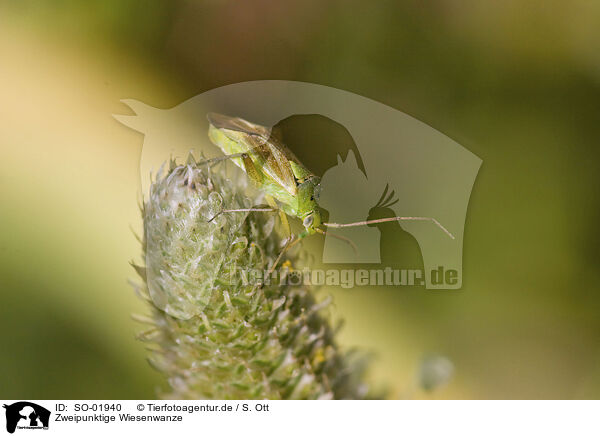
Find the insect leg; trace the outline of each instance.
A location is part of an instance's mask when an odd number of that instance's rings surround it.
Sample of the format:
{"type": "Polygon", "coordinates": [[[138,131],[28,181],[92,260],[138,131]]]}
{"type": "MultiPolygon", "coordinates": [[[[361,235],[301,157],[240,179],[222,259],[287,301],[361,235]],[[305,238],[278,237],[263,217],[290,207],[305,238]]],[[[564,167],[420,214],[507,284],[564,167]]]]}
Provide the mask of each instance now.
{"type": "Polygon", "coordinates": [[[253,161],[247,153],[242,153],[241,158],[244,169],[247,175],[255,185],[259,188],[263,180],[263,178],[261,174],[256,168],[253,161]]]}
{"type": "MultiPolygon", "coordinates": [[[[255,167],[253,162],[247,153],[244,152],[225,156],[209,160],[204,162],[215,161],[220,161],[232,158],[241,158],[245,171],[250,179],[258,186],[262,180],[262,176],[255,167]]],[[[270,204],[272,208],[253,208],[231,209],[224,209],[211,218],[208,222],[210,222],[223,213],[238,212],[252,212],[256,211],[263,212],[270,212],[279,210],[273,200],[273,204],[270,204]]]]}
{"type": "Polygon", "coordinates": [[[216,218],[222,214],[224,213],[243,212],[274,212],[279,210],[280,209],[264,208],[242,208],[240,209],[224,209],[219,212],[215,215],[209,220],[206,222],[211,222],[216,218]]]}
{"type": "Polygon", "coordinates": [[[290,235],[290,236],[287,240],[286,244],[279,254],[277,258],[270,268],[269,269],[266,276],[270,276],[274,271],[277,266],[281,260],[285,252],[292,248],[295,245],[302,240],[304,236],[303,237],[301,233],[295,241],[294,239],[294,235],[290,235]]]}
{"type": "Polygon", "coordinates": [[[278,207],[274,199],[269,195],[265,195],[265,199],[269,205],[270,206],[275,209],[278,210],[281,221],[284,228],[284,231],[287,237],[290,238],[292,234],[290,225],[286,215],[285,212],[278,207]]]}
{"type": "Polygon", "coordinates": [[[243,157],[246,153],[236,153],[234,154],[221,156],[219,157],[208,159],[198,163],[199,165],[202,164],[206,164],[208,165],[230,159],[243,157]]]}
{"type": "MultiPolygon", "coordinates": [[[[301,240],[303,236],[299,236],[294,242],[293,239],[294,237],[291,231],[291,228],[285,212],[278,207],[279,214],[284,230],[287,235],[287,238],[285,246],[279,254],[276,260],[270,268],[267,275],[271,275],[280,261],[282,257],[285,252],[299,241],[301,240]]],[[[272,207],[277,209],[277,205],[274,199],[270,196],[266,194],[265,198],[268,204],[272,207]]]]}

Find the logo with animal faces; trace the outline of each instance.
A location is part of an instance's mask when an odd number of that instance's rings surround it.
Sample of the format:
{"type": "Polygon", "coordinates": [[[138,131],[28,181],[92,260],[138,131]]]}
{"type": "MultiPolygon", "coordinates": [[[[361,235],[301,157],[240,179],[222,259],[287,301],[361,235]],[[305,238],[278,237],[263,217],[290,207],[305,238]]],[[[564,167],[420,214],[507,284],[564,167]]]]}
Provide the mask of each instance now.
{"type": "Polygon", "coordinates": [[[424,286],[429,289],[459,289],[462,285],[462,254],[466,217],[471,191],[482,160],[444,134],[398,110],[361,96],[326,86],[290,81],[253,81],[224,86],[196,96],[172,108],[158,109],[132,99],[122,100],[136,115],[113,115],[123,124],[145,135],[140,164],[142,193],[147,194],[150,184],[150,174],[172,157],[185,157],[191,149],[208,159],[223,156],[223,151],[209,141],[207,113],[221,113],[262,126],[290,149],[300,162],[320,180],[316,194],[326,223],[321,255],[317,262],[333,266],[383,265],[398,268],[421,268],[424,272],[424,286]]]}
{"type": "Polygon", "coordinates": [[[21,401],[8,405],[4,405],[6,418],[6,429],[8,433],[14,433],[16,429],[48,429],[51,412],[45,408],[34,403],[25,401],[21,401]]]}

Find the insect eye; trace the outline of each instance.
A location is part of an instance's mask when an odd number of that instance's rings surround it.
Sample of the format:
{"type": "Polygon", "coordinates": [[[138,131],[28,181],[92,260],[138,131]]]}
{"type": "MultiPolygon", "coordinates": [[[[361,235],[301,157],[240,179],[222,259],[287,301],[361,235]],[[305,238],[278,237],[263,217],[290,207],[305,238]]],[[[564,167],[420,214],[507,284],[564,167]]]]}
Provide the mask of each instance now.
{"type": "Polygon", "coordinates": [[[314,218],[312,214],[310,214],[303,220],[303,224],[305,228],[306,228],[310,227],[313,223],[314,222],[314,218]]]}

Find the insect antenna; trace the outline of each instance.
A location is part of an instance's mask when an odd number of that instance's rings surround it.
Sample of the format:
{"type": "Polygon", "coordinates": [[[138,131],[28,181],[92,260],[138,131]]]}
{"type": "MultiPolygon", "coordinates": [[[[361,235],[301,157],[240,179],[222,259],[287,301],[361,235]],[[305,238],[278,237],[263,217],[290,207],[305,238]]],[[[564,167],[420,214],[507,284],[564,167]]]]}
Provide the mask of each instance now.
{"type": "Polygon", "coordinates": [[[410,220],[415,221],[430,221],[434,223],[452,239],[456,238],[440,223],[435,218],[427,217],[392,217],[390,218],[386,218],[371,220],[349,223],[342,224],[338,223],[323,223],[324,226],[335,228],[354,227],[387,222],[398,221],[406,221],[410,220]]]}
{"type": "Polygon", "coordinates": [[[329,232],[327,232],[321,229],[317,228],[316,231],[321,234],[330,236],[343,241],[349,244],[352,248],[356,256],[357,254],[358,256],[358,249],[355,243],[349,238],[342,236],[329,232]]]}

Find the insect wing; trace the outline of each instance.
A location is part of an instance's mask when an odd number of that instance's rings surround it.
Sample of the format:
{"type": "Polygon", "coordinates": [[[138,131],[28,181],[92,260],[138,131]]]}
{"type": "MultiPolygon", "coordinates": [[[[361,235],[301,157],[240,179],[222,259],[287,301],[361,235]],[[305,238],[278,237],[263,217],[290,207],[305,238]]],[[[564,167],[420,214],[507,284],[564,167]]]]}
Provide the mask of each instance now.
{"type": "Polygon", "coordinates": [[[214,113],[210,113],[207,118],[211,124],[222,131],[228,137],[239,144],[243,150],[248,152],[252,159],[262,171],[291,195],[296,195],[297,191],[296,186],[297,186],[290,162],[290,157],[295,158],[287,155],[288,150],[282,145],[278,139],[271,137],[269,129],[249,122],[240,118],[236,118],[214,113]]]}
{"type": "Polygon", "coordinates": [[[267,138],[270,136],[269,130],[263,126],[252,123],[238,117],[231,117],[221,114],[212,112],[207,114],[208,121],[216,128],[226,130],[260,136],[267,138]]]}

